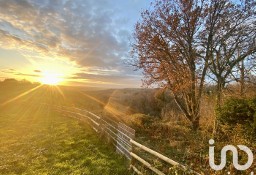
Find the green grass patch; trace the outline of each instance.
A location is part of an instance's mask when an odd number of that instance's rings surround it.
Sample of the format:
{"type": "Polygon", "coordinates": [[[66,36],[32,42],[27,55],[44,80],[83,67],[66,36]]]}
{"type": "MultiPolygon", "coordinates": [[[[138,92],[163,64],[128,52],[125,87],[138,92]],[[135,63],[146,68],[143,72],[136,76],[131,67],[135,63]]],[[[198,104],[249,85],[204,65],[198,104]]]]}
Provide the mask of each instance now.
{"type": "Polygon", "coordinates": [[[0,111],[0,174],[52,174],[71,174],[114,175],[123,175],[128,174],[127,169],[127,161],[115,152],[114,148],[104,142],[91,128],[88,124],[78,121],[74,119],[65,117],[53,111],[47,106],[40,104],[33,104],[29,105],[25,103],[15,104],[13,104],[6,107],[0,111]]]}

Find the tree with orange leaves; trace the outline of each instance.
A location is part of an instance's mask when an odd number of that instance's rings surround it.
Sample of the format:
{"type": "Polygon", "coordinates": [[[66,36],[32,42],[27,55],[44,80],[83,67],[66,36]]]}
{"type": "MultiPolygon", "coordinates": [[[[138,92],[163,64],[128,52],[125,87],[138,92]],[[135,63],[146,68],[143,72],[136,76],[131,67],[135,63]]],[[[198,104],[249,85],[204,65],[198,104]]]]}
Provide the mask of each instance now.
{"type": "MultiPolygon", "coordinates": [[[[191,123],[193,129],[197,130],[199,127],[201,100],[205,81],[207,74],[212,71],[212,68],[215,64],[213,57],[217,48],[215,47],[218,36],[223,31],[220,24],[225,20],[230,20],[233,15],[225,16],[223,14],[235,14],[228,11],[233,10],[240,10],[234,7],[231,0],[157,0],[153,5],[151,10],[147,10],[142,13],[142,20],[137,23],[135,28],[132,55],[135,61],[135,65],[139,68],[143,70],[145,77],[144,81],[146,85],[156,85],[165,88],[170,89],[174,97],[177,104],[183,112],[186,117],[191,123]]],[[[232,35],[232,29],[228,34],[232,35]]],[[[239,63],[242,59],[236,61],[239,63]]],[[[223,58],[225,61],[225,54],[223,58]]],[[[233,70],[227,70],[228,72],[233,70]]]]}
{"type": "MultiPolygon", "coordinates": [[[[200,114],[199,113],[204,81],[208,65],[208,62],[199,55],[205,53],[207,58],[207,50],[202,51],[198,41],[199,41],[201,27],[204,25],[206,14],[203,1],[195,0],[165,0],[155,2],[153,11],[147,10],[142,13],[142,21],[137,23],[134,34],[135,41],[133,44],[132,54],[136,61],[135,65],[143,70],[145,77],[145,84],[149,85],[156,84],[161,87],[170,89],[174,96],[176,102],[187,118],[191,122],[193,129],[197,130],[199,127],[200,114]]],[[[211,40],[210,35],[208,40],[211,40]]]]}

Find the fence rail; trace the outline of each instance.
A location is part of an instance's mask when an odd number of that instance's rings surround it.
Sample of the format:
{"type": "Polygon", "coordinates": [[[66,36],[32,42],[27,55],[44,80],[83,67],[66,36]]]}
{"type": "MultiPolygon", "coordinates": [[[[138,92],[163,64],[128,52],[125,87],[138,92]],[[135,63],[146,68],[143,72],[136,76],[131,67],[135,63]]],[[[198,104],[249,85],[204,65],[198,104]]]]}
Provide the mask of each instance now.
{"type": "Polygon", "coordinates": [[[55,108],[56,111],[61,113],[66,116],[67,116],[81,120],[85,120],[88,121],[92,128],[98,133],[104,136],[115,145],[117,152],[125,156],[130,162],[130,169],[135,173],[139,175],[143,174],[139,168],[134,162],[138,163],[142,165],[153,172],[158,175],[164,175],[166,174],[155,167],[147,161],[138,155],[134,151],[136,147],[151,155],[165,162],[171,166],[175,166],[181,170],[188,172],[191,174],[200,175],[200,174],[177,162],[149,148],[135,141],[135,130],[121,122],[117,122],[111,119],[103,117],[104,116],[99,116],[87,110],[73,107],[57,106],[55,108]]]}

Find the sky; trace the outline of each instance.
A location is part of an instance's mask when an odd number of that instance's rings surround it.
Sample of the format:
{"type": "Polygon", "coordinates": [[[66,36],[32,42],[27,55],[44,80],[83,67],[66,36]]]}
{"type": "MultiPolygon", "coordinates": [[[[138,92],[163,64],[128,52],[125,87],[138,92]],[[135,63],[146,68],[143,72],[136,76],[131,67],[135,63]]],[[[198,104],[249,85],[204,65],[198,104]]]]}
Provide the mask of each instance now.
{"type": "Polygon", "coordinates": [[[140,87],[142,76],[140,72],[136,72],[126,61],[131,57],[129,53],[133,30],[136,23],[140,18],[141,11],[150,7],[151,1],[147,0],[42,0],[0,0],[0,80],[7,78],[26,79],[30,81],[37,82],[58,81],[59,84],[68,85],[73,85],[121,88],[130,87],[140,87]]]}

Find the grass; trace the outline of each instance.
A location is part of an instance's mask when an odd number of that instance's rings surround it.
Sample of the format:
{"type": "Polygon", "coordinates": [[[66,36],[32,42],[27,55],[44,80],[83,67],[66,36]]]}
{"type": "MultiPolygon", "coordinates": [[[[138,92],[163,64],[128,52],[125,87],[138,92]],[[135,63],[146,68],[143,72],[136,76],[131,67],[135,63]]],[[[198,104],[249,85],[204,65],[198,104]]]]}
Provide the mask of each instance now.
{"type": "MultiPolygon", "coordinates": [[[[88,124],[74,119],[62,116],[58,113],[52,110],[48,105],[44,105],[44,103],[49,103],[49,96],[42,95],[43,89],[33,92],[0,108],[0,175],[9,174],[49,174],[53,175],[64,174],[109,175],[123,175],[128,174],[127,169],[127,161],[122,157],[116,153],[114,148],[104,142],[104,139],[100,138],[88,124]]],[[[0,98],[2,102],[7,99],[0,98]]],[[[51,103],[55,99],[50,99],[51,103]]]]}
{"type": "MultiPolygon", "coordinates": [[[[136,129],[136,140],[144,145],[165,155],[170,158],[191,168],[196,171],[206,174],[227,174],[227,170],[235,174],[248,174],[255,168],[255,164],[246,172],[242,173],[234,170],[232,164],[232,160],[229,155],[226,168],[220,172],[214,172],[209,166],[209,161],[208,153],[209,145],[208,141],[212,136],[212,132],[214,117],[214,98],[206,96],[203,100],[201,127],[199,131],[195,132],[191,130],[190,125],[184,118],[179,111],[174,108],[172,103],[169,104],[168,118],[164,117],[160,119],[156,117],[143,114],[137,114],[129,115],[129,111],[137,111],[132,109],[132,101],[136,101],[133,106],[142,102],[140,99],[148,99],[138,95],[136,90],[122,90],[86,91],[85,89],[76,87],[58,87],[43,86],[28,94],[24,93],[37,85],[19,86],[0,86],[0,98],[0,174],[87,174],[122,175],[129,174],[127,168],[128,162],[115,153],[115,149],[107,144],[91,129],[89,125],[71,118],[64,117],[50,109],[51,105],[70,106],[77,107],[89,110],[98,115],[114,116],[130,125],[136,129]],[[1,107],[1,103],[6,105],[1,107]],[[124,107],[124,110],[118,110],[124,107]],[[26,94],[21,96],[18,94],[26,94]]],[[[239,128],[234,128],[235,133],[230,132],[231,137],[228,141],[215,138],[217,144],[215,149],[218,163],[221,149],[226,145],[231,144],[233,145],[244,144],[250,147],[255,152],[255,143],[247,144],[239,134],[239,128]]],[[[137,154],[168,174],[170,167],[154,157],[140,150],[132,150],[137,154]]],[[[177,174],[176,167],[172,167],[171,174],[177,174]]],[[[144,174],[150,174],[150,171],[142,167],[144,174]]]]}

